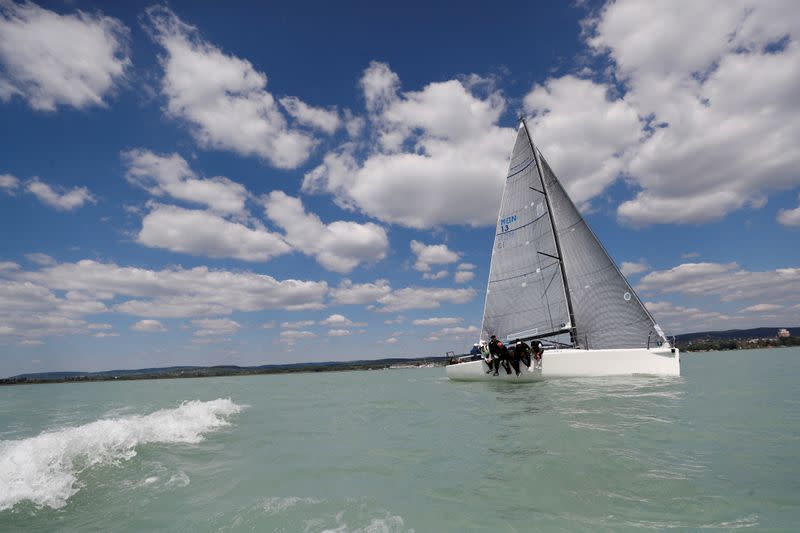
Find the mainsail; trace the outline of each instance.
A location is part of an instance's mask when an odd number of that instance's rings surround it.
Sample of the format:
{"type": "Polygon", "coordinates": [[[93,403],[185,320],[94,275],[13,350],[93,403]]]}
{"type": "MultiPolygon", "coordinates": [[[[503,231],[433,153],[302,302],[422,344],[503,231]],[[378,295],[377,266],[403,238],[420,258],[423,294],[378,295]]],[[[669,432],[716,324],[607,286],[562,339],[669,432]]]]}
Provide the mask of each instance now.
{"type": "Polygon", "coordinates": [[[502,198],[490,270],[481,337],[485,339],[494,334],[503,339],[544,337],[569,331],[573,343],[584,348],[638,348],[661,343],[664,339],[663,333],[580,214],[542,155],[534,146],[523,121],[518,133],[502,198]]]}

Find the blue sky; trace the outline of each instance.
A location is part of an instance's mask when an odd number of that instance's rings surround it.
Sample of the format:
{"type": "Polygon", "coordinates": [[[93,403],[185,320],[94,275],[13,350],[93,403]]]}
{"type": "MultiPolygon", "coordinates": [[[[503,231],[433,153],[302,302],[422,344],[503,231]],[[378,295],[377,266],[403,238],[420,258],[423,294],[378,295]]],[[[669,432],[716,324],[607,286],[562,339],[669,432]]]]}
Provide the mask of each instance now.
{"type": "Polygon", "coordinates": [[[800,325],[800,27],[791,2],[580,2],[572,3],[494,2],[491,7],[426,2],[389,6],[240,2],[96,3],[80,1],[0,4],[0,375],[53,370],[92,370],[188,364],[255,364],[428,355],[463,350],[477,339],[499,199],[517,120],[524,113],[541,149],[599,237],[668,334],[711,329],[800,325]]]}

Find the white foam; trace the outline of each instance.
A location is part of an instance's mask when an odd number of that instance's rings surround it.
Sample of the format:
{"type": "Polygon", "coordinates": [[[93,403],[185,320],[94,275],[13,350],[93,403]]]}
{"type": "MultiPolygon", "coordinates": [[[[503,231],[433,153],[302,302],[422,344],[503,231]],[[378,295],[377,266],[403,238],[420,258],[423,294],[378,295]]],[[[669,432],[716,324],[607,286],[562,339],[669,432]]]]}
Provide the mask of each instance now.
{"type": "MultiPolygon", "coordinates": [[[[211,401],[188,401],[173,409],[163,409],[144,416],[134,415],[100,420],[80,426],[45,432],[35,437],[18,440],[0,441],[0,511],[7,509],[22,501],[30,501],[37,505],[58,508],[64,506],[69,497],[78,492],[77,477],[83,470],[92,466],[128,460],[136,455],[136,446],[151,443],[197,443],[203,440],[205,434],[230,424],[225,417],[241,411],[242,407],[229,399],[219,399],[211,401]]],[[[187,477],[176,481],[178,485],[189,483],[187,477]]]]}

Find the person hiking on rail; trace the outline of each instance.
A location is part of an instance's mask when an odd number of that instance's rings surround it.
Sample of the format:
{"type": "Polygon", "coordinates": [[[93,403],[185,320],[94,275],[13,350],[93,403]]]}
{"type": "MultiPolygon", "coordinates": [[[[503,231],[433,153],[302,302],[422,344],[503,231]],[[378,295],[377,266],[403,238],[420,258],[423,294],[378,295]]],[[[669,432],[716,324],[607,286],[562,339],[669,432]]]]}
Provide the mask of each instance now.
{"type": "Polygon", "coordinates": [[[514,349],[514,354],[516,362],[516,368],[518,369],[520,360],[524,364],[530,369],[531,363],[531,351],[528,345],[524,341],[517,339],[514,349]]]}
{"type": "Polygon", "coordinates": [[[543,352],[544,350],[542,342],[538,340],[532,340],[531,343],[531,349],[533,356],[534,363],[536,368],[541,368],[543,352]]]}
{"type": "Polygon", "coordinates": [[[508,375],[512,373],[508,362],[510,358],[509,351],[503,343],[494,335],[492,335],[489,344],[489,350],[493,358],[494,371],[493,375],[497,377],[498,373],[501,361],[508,375]]]}

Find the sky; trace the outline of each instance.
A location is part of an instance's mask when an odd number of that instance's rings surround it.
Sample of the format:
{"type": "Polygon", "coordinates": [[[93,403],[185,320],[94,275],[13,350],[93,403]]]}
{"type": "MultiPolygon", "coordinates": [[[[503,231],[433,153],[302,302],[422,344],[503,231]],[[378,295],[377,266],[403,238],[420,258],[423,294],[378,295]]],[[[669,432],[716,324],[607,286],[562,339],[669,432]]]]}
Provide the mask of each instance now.
{"type": "Polygon", "coordinates": [[[765,326],[800,326],[800,24],[794,1],[496,2],[491,3],[409,2],[393,4],[350,2],[70,2],[24,3],[0,0],[0,376],[46,371],[85,371],[177,365],[245,365],[425,356],[466,351],[478,338],[498,207],[519,117],[526,116],[535,141],[608,251],[667,334],[765,326]]]}

